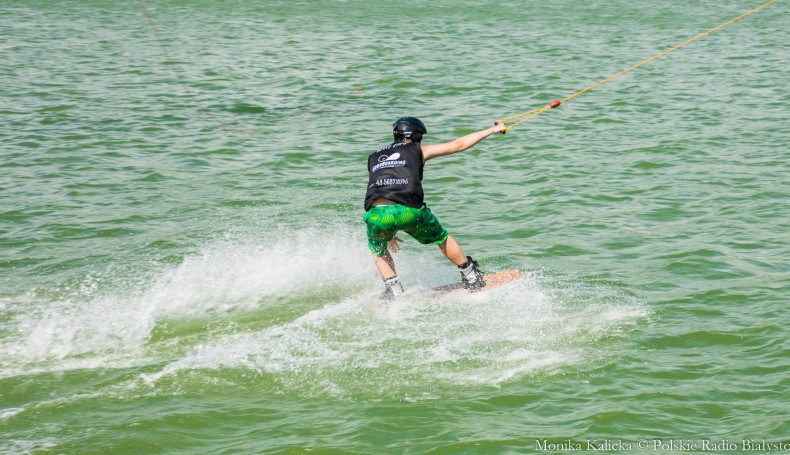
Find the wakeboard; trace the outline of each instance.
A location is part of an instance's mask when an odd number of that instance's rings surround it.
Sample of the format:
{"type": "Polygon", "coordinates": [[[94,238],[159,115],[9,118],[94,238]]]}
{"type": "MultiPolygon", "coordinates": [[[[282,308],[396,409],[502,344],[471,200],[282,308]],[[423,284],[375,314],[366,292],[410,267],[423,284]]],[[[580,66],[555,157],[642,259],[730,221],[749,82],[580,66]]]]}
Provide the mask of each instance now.
{"type": "Polygon", "coordinates": [[[477,291],[471,292],[463,287],[463,282],[457,282],[433,288],[428,292],[435,294],[444,295],[460,293],[467,294],[486,292],[515,282],[523,278],[523,274],[520,270],[514,269],[503,271],[497,273],[485,275],[486,286],[477,291]]]}

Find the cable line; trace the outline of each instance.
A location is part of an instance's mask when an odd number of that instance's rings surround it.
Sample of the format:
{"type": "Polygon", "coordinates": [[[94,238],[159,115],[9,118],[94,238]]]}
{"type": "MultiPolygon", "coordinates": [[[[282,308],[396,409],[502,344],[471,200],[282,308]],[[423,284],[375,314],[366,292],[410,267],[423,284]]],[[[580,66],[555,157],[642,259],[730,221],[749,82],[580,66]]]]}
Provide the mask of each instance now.
{"type": "Polygon", "coordinates": [[[591,85],[588,87],[560,100],[556,100],[548,105],[498,120],[494,123],[504,123],[516,119],[521,119],[506,127],[502,132],[505,133],[511,129],[533,118],[550,109],[558,107],[563,103],[610,81],[663,56],[714,32],[761,9],[763,9],[778,0],[771,0],[763,4],[738,16],[715,27],[683,42],[616,74],[591,85]]]}

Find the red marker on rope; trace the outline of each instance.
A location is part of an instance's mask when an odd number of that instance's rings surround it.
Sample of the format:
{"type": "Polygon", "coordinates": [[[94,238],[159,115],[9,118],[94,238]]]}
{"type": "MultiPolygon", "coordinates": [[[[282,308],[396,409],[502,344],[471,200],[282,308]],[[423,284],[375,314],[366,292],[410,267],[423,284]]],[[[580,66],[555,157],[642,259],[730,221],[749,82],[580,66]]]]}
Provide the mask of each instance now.
{"type": "Polygon", "coordinates": [[[767,2],[740,15],[713,28],[649,58],[618,73],[560,100],[553,101],[550,105],[535,109],[498,120],[497,123],[502,123],[519,118],[522,118],[501,131],[504,134],[509,130],[534,117],[552,108],[559,107],[563,101],[567,101],[610,81],[642,66],[654,60],[663,56],[714,32],[732,23],[766,7],[778,1],[779,0],[768,0],[767,2]]]}
{"type": "Polygon", "coordinates": [[[496,121],[495,124],[499,124],[519,117],[528,116],[507,127],[506,127],[499,132],[506,135],[507,131],[551,108],[555,108],[560,106],[562,102],[561,100],[555,100],[546,106],[509,117],[496,121]]]}

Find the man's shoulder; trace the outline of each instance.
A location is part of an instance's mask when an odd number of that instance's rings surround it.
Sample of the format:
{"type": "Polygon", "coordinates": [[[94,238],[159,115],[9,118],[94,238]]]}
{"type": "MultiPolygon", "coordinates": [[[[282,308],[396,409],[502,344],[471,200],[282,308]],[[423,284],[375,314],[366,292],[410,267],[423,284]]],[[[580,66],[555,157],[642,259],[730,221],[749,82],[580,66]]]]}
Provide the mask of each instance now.
{"type": "Polygon", "coordinates": [[[372,154],[374,154],[390,150],[397,147],[404,145],[404,143],[399,143],[395,142],[397,143],[392,143],[380,148],[375,152],[372,154]]]}
{"type": "Polygon", "coordinates": [[[398,151],[408,150],[417,152],[421,151],[421,143],[405,142],[398,142],[396,143],[390,144],[378,150],[376,153],[387,151],[391,151],[394,149],[398,149],[398,151]]]}
{"type": "Polygon", "coordinates": [[[394,154],[398,154],[398,156],[409,156],[414,157],[414,159],[422,160],[422,151],[420,143],[396,142],[383,147],[374,152],[369,155],[368,160],[375,159],[380,159],[384,155],[393,156],[394,154]]]}

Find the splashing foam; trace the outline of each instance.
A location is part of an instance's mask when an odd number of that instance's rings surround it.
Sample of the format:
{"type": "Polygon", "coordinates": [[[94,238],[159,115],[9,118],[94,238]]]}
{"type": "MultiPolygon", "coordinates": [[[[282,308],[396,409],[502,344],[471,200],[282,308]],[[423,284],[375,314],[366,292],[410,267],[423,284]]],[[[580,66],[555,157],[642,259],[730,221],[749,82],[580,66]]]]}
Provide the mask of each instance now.
{"type": "Polygon", "coordinates": [[[0,376],[81,368],[112,368],[144,366],[149,371],[165,359],[168,363],[161,370],[139,376],[144,386],[165,392],[172,380],[178,389],[183,375],[226,383],[252,377],[256,385],[276,392],[327,395],[423,397],[459,386],[498,386],[515,379],[596,361],[608,350],[595,347],[648,313],[628,298],[613,298],[609,289],[588,290],[581,294],[533,274],[510,286],[478,294],[430,298],[424,289],[457,279],[457,273],[434,248],[432,254],[417,246],[398,254],[399,273],[410,290],[398,301],[383,306],[377,298],[382,286],[358,232],[347,229],[322,230],[307,229],[287,235],[269,235],[260,243],[220,241],[162,274],[140,292],[121,286],[114,295],[50,302],[30,298],[5,326],[10,336],[0,338],[0,376]],[[177,331],[165,340],[152,336],[165,320],[180,323],[201,320],[226,320],[226,329],[214,333],[203,325],[186,334],[177,331]],[[236,309],[254,315],[255,323],[237,322],[236,309]],[[261,324],[271,314],[277,314],[279,319],[261,324]]]}
{"type": "Polygon", "coordinates": [[[238,369],[256,374],[260,384],[271,384],[280,391],[304,394],[414,396],[448,387],[485,385],[497,387],[514,378],[554,371],[564,366],[589,361],[601,352],[589,348],[590,343],[600,340],[646,314],[641,307],[622,303],[584,311],[555,300],[551,292],[544,290],[539,277],[529,274],[525,280],[501,289],[473,295],[432,298],[416,289],[388,306],[379,303],[374,292],[366,292],[309,312],[290,322],[248,333],[234,333],[195,347],[192,353],[168,365],[161,372],[141,376],[147,384],[154,385],[163,378],[198,370],[224,371],[238,369]]]}
{"type": "Polygon", "coordinates": [[[151,362],[146,356],[149,340],[158,321],[163,319],[208,318],[240,308],[251,310],[267,304],[266,297],[285,297],[297,294],[316,293],[335,287],[361,286],[372,278],[369,254],[356,232],[336,230],[329,234],[308,228],[289,237],[273,236],[257,244],[222,241],[208,247],[200,254],[186,259],[182,264],[161,274],[149,287],[141,292],[130,289],[133,277],[117,289],[98,290],[115,294],[95,297],[95,289],[84,292],[85,301],[78,297],[55,301],[46,301],[29,296],[2,304],[3,314],[9,314],[8,308],[17,308],[3,328],[9,335],[0,339],[0,377],[24,373],[86,368],[132,366],[151,362]]]}
{"type": "Polygon", "coordinates": [[[360,239],[347,232],[338,231],[328,234],[315,230],[296,231],[294,238],[280,238],[273,244],[254,245],[221,243],[211,247],[198,256],[186,259],[178,268],[167,274],[143,296],[143,300],[153,302],[159,315],[180,316],[199,316],[212,312],[260,306],[262,298],[273,296],[289,296],[302,293],[319,293],[325,289],[346,284],[362,283],[370,277],[370,260],[360,239]]]}

